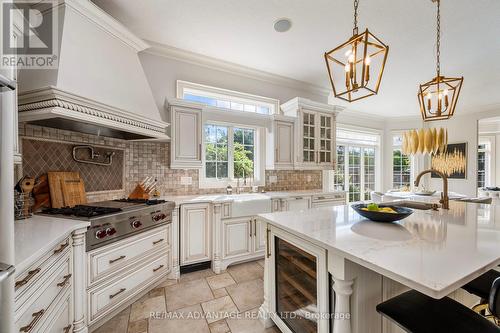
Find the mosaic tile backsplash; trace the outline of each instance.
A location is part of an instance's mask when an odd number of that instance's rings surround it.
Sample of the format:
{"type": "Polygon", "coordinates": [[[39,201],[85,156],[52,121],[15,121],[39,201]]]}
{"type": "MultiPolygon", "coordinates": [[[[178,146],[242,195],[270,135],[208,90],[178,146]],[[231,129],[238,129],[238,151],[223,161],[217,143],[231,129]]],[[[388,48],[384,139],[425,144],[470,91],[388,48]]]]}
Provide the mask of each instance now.
{"type": "MultiPolygon", "coordinates": [[[[89,202],[113,199],[124,197],[133,190],[136,184],[147,176],[152,176],[158,179],[159,189],[162,195],[187,195],[217,193],[223,193],[226,189],[207,189],[199,188],[199,170],[170,170],[170,144],[153,142],[130,142],[122,140],[95,136],[68,131],[26,124],[20,124],[19,133],[22,138],[23,170],[25,174],[34,175],[35,170],[26,163],[30,161],[29,154],[33,154],[33,142],[43,142],[40,147],[46,145],[52,149],[58,150],[64,157],[57,156],[58,160],[72,160],[71,150],[64,152],[67,148],[77,144],[85,144],[101,146],[115,151],[114,164],[118,159],[119,153],[123,154],[121,160],[123,162],[121,178],[123,181],[121,189],[117,185],[119,175],[100,170],[92,172],[100,172],[97,178],[101,180],[90,185],[84,177],[89,202]],[[180,185],[181,177],[192,177],[192,185],[180,185]]],[[[322,185],[321,171],[284,171],[266,170],[266,191],[303,190],[321,189],[322,185]],[[269,176],[277,176],[277,182],[270,185],[269,176]]],[[[37,167],[36,173],[48,172],[52,162],[46,161],[45,164],[38,162],[44,167],[37,167]]],[[[50,159],[50,154],[42,150],[36,153],[45,160],[45,156],[50,159]]],[[[82,171],[68,167],[64,169],[82,171]]]]}

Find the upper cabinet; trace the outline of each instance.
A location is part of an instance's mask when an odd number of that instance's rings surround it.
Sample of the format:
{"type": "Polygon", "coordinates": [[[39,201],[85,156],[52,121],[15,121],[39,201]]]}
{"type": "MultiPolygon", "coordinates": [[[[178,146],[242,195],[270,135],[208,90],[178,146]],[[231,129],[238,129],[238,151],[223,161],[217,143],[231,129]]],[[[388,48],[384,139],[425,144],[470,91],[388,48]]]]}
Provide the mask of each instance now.
{"type": "Polygon", "coordinates": [[[179,100],[174,100],[167,104],[168,111],[170,115],[171,127],[171,169],[202,168],[202,106],[198,104],[179,100]]]}
{"type": "Polygon", "coordinates": [[[294,150],[294,169],[333,169],[336,158],[335,154],[336,152],[335,146],[336,118],[337,113],[343,109],[341,107],[315,102],[302,98],[295,98],[280,106],[285,116],[295,117],[294,130],[294,143],[292,147],[294,150]]]}
{"type": "Polygon", "coordinates": [[[266,143],[267,157],[267,169],[273,169],[277,170],[281,169],[285,169],[289,170],[294,168],[294,158],[295,154],[294,143],[294,138],[295,118],[279,115],[275,115],[272,124],[271,129],[268,133],[267,138],[268,142],[266,143]]]}

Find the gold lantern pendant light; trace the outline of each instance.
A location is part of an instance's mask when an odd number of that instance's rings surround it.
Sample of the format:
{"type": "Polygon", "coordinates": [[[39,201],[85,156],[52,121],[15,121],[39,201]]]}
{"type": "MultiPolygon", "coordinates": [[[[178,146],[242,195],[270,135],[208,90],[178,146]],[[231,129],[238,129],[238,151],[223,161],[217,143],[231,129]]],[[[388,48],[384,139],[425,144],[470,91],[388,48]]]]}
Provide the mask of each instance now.
{"type": "Polygon", "coordinates": [[[420,85],[418,96],[422,117],[424,121],[429,121],[449,119],[453,116],[463,82],[464,77],[456,78],[446,77],[441,75],[440,68],[440,0],[433,0],[433,2],[437,2],[437,33],[436,56],[436,77],[430,81],[420,85]]]}
{"type": "Polygon", "coordinates": [[[335,97],[351,102],[370,96],[377,94],[379,89],[387,57],[389,47],[371,33],[367,29],[359,35],[358,30],[357,21],[359,0],[354,0],[354,23],[353,36],[347,41],[339,46],[324,54],[330,80],[335,97]]]}

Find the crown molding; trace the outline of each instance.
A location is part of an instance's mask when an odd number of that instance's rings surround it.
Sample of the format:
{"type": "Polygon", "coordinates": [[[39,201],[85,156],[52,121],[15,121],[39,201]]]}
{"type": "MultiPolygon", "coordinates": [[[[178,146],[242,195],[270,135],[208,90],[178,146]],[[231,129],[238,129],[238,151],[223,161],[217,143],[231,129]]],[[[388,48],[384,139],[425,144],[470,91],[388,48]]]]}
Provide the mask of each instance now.
{"type": "Polygon", "coordinates": [[[138,52],[142,51],[150,47],[150,45],[138,37],[136,36],[121,23],[92,2],[88,0],[83,1],[81,0],[61,0],[58,6],[67,6],[94,23],[103,30],[138,52]]]}
{"type": "Polygon", "coordinates": [[[328,97],[330,90],[324,87],[316,85],[310,83],[255,69],[234,63],[206,56],[200,54],[166,45],[151,41],[145,41],[152,46],[143,52],[150,54],[180,61],[200,66],[241,76],[277,85],[299,90],[304,92],[316,94],[324,97],[328,97]]]}

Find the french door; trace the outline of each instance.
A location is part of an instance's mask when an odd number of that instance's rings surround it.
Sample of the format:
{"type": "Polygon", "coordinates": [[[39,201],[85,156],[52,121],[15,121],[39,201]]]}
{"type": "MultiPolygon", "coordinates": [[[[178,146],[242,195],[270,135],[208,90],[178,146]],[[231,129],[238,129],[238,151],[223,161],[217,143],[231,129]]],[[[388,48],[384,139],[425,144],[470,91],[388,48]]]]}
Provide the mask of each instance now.
{"type": "Polygon", "coordinates": [[[337,166],[334,179],[336,188],[347,192],[349,202],[361,201],[370,199],[370,192],[375,190],[376,182],[376,148],[356,145],[339,144],[337,147],[337,166]]]}

